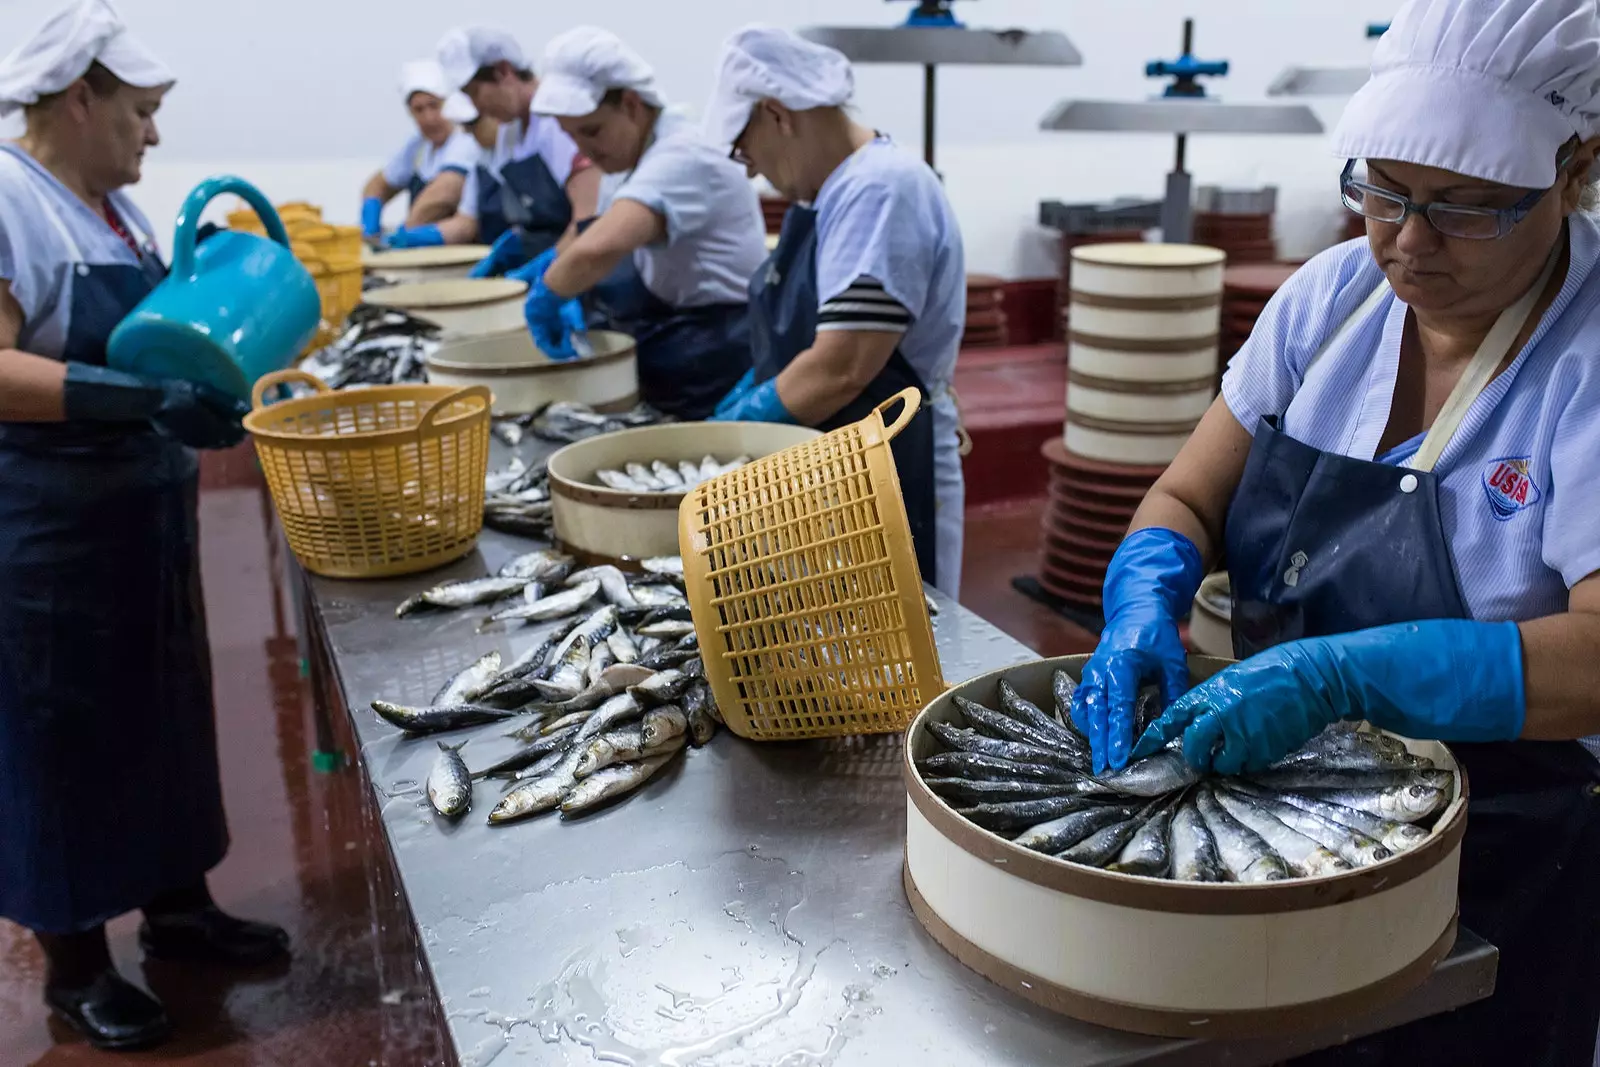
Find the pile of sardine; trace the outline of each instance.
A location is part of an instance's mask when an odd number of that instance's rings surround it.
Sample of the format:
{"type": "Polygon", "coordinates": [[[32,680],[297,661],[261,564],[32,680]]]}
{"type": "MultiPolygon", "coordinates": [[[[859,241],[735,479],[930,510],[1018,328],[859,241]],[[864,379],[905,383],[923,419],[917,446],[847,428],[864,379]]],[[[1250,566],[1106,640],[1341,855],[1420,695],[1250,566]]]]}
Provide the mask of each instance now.
{"type": "Polygon", "coordinates": [[[648,462],[627,462],[623,470],[601,469],[596,471],[594,477],[606,487],[624,492],[641,493],[684,493],[705,481],[740,468],[752,460],[748,455],[741,455],[726,463],[719,462],[714,456],[706,455],[698,463],[687,460],[671,463],[658,459],[648,462]]]}
{"type": "Polygon", "coordinates": [[[570,815],[637,790],[691,743],[698,747],[710,739],[721,719],[704,674],[686,603],[673,581],[681,577],[681,561],[671,556],[647,562],[652,569],[631,583],[611,566],[572,573],[571,558],[544,550],[516,558],[495,577],[438,586],[407,601],[396,614],[490,603],[542,585],[571,582],[562,593],[540,598],[546,606],[534,612],[527,592],[520,603],[491,617],[522,622],[576,616],[507,666],[498,652],[488,653],[450,679],[428,707],[409,707],[378,700],[371,707],[383,719],[413,734],[428,734],[525,717],[511,736],[523,744],[516,753],[485,768],[469,769],[458,746],[443,744],[427,783],[429,799],[439,814],[453,818],[470,809],[473,781],[488,778],[509,779],[510,786],[488,815],[491,823],[504,823],[558,808],[570,815]],[[607,602],[583,614],[599,594],[607,602]]]}
{"type": "Polygon", "coordinates": [[[426,359],[438,346],[439,327],[399,310],[361,304],[350,314],[348,330],[335,341],[311,354],[297,368],[317,377],[332,389],[426,382],[426,359]]]}
{"type": "MultiPolygon", "coordinates": [[[[1119,771],[1092,776],[1089,743],[1068,714],[1076,683],[1059,670],[1053,678],[1054,715],[1022,697],[1008,681],[999,682],[995,708],[954,697],[965,724],[929,723],[929,730],[946,750],[916,761],[925,784],[971,822],[1027,848],[1068,861],[1126,874],[1193,882],[1264,882],[1326,875],[1374,864],[1426,841],[1431,826],[1455,795],[1455,774],[1412,754],[1394,737],[1338,723],[1262,773],[1241,777],[1203,777],[1182,758],[1181,740],[1119,771]]],[[[1153,689],[1140,696],[1138,718],[1148,720],[1159,706],[1153,689]]]]}
{"type": "Polygon", "coordinates": [[[484,526],[506,533],[544,540],[550,540],[553,520],[547,469],[543,460],[528,465],[519,456],[513,456],[508,466],[501,470],[488,472],[485,482],[484,526]]]}
{"type": "Polygon", "coordinates": [[[492,425],[494,435],[509,447],[516,448],[530,434],[543,440],[558,443],[569,443],[606,433],[635,428],[671,421],[667,416],[646,404],[641,403],[629,411],[616,413],[601,413],[579,402],[557,401],[548,404],[536,413],[497,418],[492,425]]]}

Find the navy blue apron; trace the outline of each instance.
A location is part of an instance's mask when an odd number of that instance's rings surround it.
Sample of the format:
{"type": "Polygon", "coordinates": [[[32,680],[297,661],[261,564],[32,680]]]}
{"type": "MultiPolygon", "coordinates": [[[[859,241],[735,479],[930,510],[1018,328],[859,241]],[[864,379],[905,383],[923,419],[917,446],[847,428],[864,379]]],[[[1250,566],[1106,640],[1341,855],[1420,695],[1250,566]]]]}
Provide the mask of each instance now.
{"type": "MultiPolygon", "coordinates": [[[[0,705],[0,873],[0,916],[45,934],[82,931],[144,904],[162,891],[191,886],[222,859],[228,847],[218,769],[209,654],[199,576],[195,454],[142,423],[69,424],[0,423],[0,705]]],[[[89,266],[72,278],[72,311],[63,359],[104,365],[108,333],[166,273],[152,255],[139,266],[89,266]]]]}
{"type": "Polygon", "coordinates": [[[477,216],[478,234],[476,240],[483,245],[492,245],[509,227],[503,200],[502,184],[489,168],[480,165],[476,167],[477,189],[477,216]]]}
{"type": "MultiPolygon", "coordinates": [[[[751,366],[750,310],[747,304],[714,304],[675,309],[647,288],[630,253],[587,295],[603,326],[633,336],[637,346],[637,362],[642,399],[657,409],[684,421],[704,420],[751,366]]],[[[581,221],[579,231],[586,230],[596,219],[581,221]]]]}
{"type": "MultiPolygon", "coordinates": [[[[1591,1067],[1600,1008],[1600,766],[1578,742],[1518,742],[1450,745],[1467,772],[1471,796],[1462,858],[1459,900],[1460,922],[1501,949],[1496,993],[1485,1001],[1294,1061],[1299,1064],[1591,1067]]],[[[1287,436],[1271,418],[1262,420],[1226,520],[1226,552],[1232,582],[1235,656],[1245,658],[1281,642],[1406,621],[1468,617],[1440,521],[1436,475],[1319,451],[1287,436]]]]}
{"type": "Polygon", "coordinates": [[[509,162],[500,169],[501,208],[507,225],[516,228],[522,239],[522,262],[507,264],[507,270],[520,266],[554,246],[567,230],[572,220],[571,204],[564,186],[557,182],[542,158],[536,154],[509,162]]]}
{"type": "MultiPolygon", "coordinates": [[[[752,361],[757,383],[772,379],[797,356],[814,345],[819,311],[816,263],[817,239],[815,209],[795,204],[785,214],[777,247],[751,279],[749,305],[752,361]]],[[[860,395],[816,428],[827,431],[862,420],[877,406],[910,386],[922,392],[922,408],[891,444],[919,567],[926,582],[937,578],[933,413],[925,384],[897,346],[887,364],[860,395]]]]}

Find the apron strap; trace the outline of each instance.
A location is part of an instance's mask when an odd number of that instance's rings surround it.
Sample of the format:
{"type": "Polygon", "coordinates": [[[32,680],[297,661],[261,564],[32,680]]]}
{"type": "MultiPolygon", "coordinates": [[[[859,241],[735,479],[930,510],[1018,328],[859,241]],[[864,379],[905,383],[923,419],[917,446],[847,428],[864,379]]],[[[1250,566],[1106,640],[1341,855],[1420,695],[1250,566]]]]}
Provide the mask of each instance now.
{"type": "Polygon", "coordinates": [[[1520,333],[1552,277],[1563,247],[1558,243],[1549,256],[1539,276],[1519,300],[1501,313],[1458,381],[1408,467],[1417,471],[1431,472],[1463,421],[1469,409],[1489,383],[1520,333]]]}

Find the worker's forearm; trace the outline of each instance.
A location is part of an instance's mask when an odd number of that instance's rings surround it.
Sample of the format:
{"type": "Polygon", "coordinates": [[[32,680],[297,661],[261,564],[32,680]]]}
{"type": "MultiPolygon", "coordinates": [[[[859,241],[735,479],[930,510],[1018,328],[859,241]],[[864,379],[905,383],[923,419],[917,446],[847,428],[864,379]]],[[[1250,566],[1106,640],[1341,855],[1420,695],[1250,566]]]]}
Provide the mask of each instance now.
{"type": "Polygon", "coordinates": [[[471,244],[478,239],[478,224],[475,218],[458,213],[437,223],[441,235],[447,245],[471,244]]]}
{"type": "Polygon", "coordinates": [[[59,422],[65,418],[63,399],[66,364],[12,348],[0,350],[0,422],[59,422]]]}
{"type": "Polygon", "coordinates": [[[567,297],[574,297],[587,292],[606,278],[629,252],[625,250],[588,248],[583,240],[575,240],[559,251],[556,258],[545,274],[545,284],[556,294],[567,297]]]}
{"type": "Polygon", "coordinates": [[[800,424],[816,426],[832,417],[863,392],[882,367],[869,367],[835,358],[823,346],[814,346],[796,357],[777,375],[777,389],[780,400],[800,424]]]}
{"type": "Polygon", "coordinates": [[[572,211],[573,224],[592,218],[597,214],[599,192],[601,181],[601,172],[598,167],[590,166],[579,171],[570,177],[565,187],[572,211]]]}
{"type": "Polygon", "coordinates": [[[386,203],[395,195],[395,191],[387,183],[381,171],[371,176],[363,189],[363,198],[377,198],[386,203]]]}
{"type": "Polygon", "coordinates": [[[406,222],[408,229],[441,222],[456,214],[465,182],[464,176],[452,171],[441,174],[422,191],[412,203],[406,222]]]}
{"type": "Polygon", "coordinates": [[[1600,614],[1571,612],[1521,623],[1526,699],[1523,738],[1538,740],[1560,740],[1600,735],[1600,614]]]}
{"type": "Polygon", "coordinates": [[[1214,538],[1196,509],[1158,483],[1148,493],[1137,510],[1129,528],[1130,532],[1152,527],[1170,529],[1188,537],[1200,551],[1208,570],[1221,555],[1214,538]]]}

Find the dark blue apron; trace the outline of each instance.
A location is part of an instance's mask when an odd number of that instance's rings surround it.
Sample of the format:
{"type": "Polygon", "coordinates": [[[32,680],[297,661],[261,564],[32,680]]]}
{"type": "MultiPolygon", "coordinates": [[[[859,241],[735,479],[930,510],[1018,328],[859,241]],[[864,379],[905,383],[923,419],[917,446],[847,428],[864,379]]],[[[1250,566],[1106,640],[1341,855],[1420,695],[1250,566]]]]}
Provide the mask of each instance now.
{"type": "MultiPolygon", "coordinates": [[[[704,420],[751,366],[750,310],[747,304],[715,304],[683,308],[671,307],[646,286],[629,253],[587,296],[602,325],[632,336],[637,344],[637,363],[642,399],[657,409],[684,421],[704,420]]],[[[580,233],[596,220],[591,219],[579,223],[580,233]]]]}
{"type": "Polygon", "coordinates": [[[509,227],[503,200],[502,184],[489,168],[481,165],[476,168],[477,188],[477,216],[478,234],[476,240],[483,245],[492,245],[509,227]]]}
{"type": "Polygon", "coordinates": [[[508,226],[515,227],[522,239],[523,261],[506,265],[508,270],[535,258],[556,244],[572,222],[572,207],[565,188],[557,182],[542,158],[535,154],[526,158],[512,161],[503,165],[500,172],[501,192],[501,209],[508,226]]]}
{"type": "MultiPolygon", "coordinates": [[[[777,247],[751,279],[749,304],[752,361],[757,383],[771,379],[815,342],[819,308],[816,263],[817,240],[815,208],[792,205],[784,218],[777,247]]],[[[878,405],[911,386],[923,394],[922,409],[890,443],[919,566],[925,582],[937,578],[933,413],[925,384],[897,346],[887,364],[860,395],[816,428],[827,431],[862,420],[878,405]]]]}
{"type": "MultiPolygon", "coordinates": [[[[192,885],[221,860],[228,848],[217,761],[210,665],[198,565],[197,466],[193,453],[142,423],[0,423],[0,702],[0,861],[0,916],[46,934],[81,931],[142,905],[160,892],[192,885]]],[[[106,337],[166,273],[152,255],[139,266],[90,266],[71,277],[72,310],[64,359],[104,365],[106,337]]]]}
{"type": "MultiPolygon", "coordinates": [[[[1432,1064],[1540,1067],[1590,1067],[1600,1008],[1600,766],[1578,742],[1521,742],[1450,745],[1467,772],[1471,796],[1461,865],[1460,922],[1501,949],[1496,993],[1487,1000],[1294,1062],[1306,1064],[1432,1064]]],[[[1262,419],[1226,520],[1226,550],[1234,596],[1234,653],[1242,659],[1281,642],[1406,621],[1468,617],[1440,522],[1436,475],[1322,452],[1288,437],[1271,419],[1262,419]],[[1402,477],[1416,477],[1414,492],[1400,490],[1402,477]]]]}

